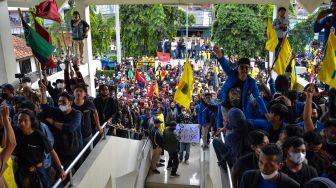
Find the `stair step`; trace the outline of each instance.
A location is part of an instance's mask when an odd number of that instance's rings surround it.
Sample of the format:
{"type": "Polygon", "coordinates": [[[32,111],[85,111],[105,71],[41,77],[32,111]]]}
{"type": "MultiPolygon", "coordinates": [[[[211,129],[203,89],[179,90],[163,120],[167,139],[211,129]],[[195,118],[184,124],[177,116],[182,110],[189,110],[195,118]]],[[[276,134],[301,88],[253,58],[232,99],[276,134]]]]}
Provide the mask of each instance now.
{"type": "Polygon", "coordinates": [[[200,186],[198,185],[189,185],[173,184],[167,184],[159,183],[151,182],[147,182],[145,186],[145,188],[200,188],[200,186]]]}

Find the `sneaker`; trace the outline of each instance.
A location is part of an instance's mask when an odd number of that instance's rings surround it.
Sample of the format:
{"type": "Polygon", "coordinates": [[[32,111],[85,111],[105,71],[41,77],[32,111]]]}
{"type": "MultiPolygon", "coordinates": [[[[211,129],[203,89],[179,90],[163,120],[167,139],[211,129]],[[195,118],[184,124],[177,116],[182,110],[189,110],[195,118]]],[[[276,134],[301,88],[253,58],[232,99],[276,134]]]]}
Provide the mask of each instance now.
{"type": "Polygon", "coordinates": [[[166,161],[164,159],[160,159],[160,163],[162,163],[166,161]]]}
{"type": "Polygon", "coordinates": [[[161,167],[166,166],[164,164],[160,163],[156,165],[158,166],[156,167],[161,167]]]}
{"type": "Polygon", "coordinates": [[[171,174],[170,177],[171,178],[179,177],[181,175],[174,173],[176,174],[171,174]]]}
{"type": "Polygon", "coordinates": [[[185,164],[189,165],[189,161],[187,160],[183,161],[185,162],[185,164]]]}
{"type": "Polygon", "coordinates": [[[170,170],[172,169],[172,166],[169,166],[165,169],[170,170]]]}
{"type": "Polygon", "coordinates": [[[154,171],[153,169],[153,173],[158,174],[160,174],[160,170],[159,172],[156,168],[154,171]]]}

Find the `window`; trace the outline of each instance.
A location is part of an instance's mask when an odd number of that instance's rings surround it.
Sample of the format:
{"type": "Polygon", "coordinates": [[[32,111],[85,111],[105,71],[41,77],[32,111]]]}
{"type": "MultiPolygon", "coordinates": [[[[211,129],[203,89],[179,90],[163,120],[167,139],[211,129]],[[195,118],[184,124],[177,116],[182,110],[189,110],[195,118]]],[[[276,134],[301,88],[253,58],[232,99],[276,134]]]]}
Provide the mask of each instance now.
{"type": "Polygon", "coordinates": [[[30,59],[26,59],[26,60],[19,61],[20,70],[22,74],[24,74],[32,72],[31,63],[30,59]]]}

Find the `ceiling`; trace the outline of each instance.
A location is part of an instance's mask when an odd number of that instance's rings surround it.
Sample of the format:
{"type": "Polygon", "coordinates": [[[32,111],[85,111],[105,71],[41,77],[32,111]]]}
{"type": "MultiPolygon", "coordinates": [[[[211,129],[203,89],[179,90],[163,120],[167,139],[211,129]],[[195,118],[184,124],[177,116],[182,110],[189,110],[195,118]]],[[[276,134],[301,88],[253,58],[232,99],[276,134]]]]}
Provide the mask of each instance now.
{"type": "MultiPolygon", "coordinates": [[[[172,4],[181,5],[190,4],[217,4],[221,3],[230,4],[271,4],[282,5],[290,1],[288,0],[127,0],[129,1],[121,0],[78,0],[82,3],[86,5],[93,4],[99,5],[114,4],[158,4],[156,3],[165,4],[172,4]]],[[[329,3],[331,0],[299,0],[300,4],[309,12],[312,12],[318,7],[324,3],[329,3]]],[[[7,0],[9,7],[30,7],[39,4],[43,0],[7,0]]],[[[58,7],[61,7],[67,3],[67,0],[56,0],[58,7]]]]}

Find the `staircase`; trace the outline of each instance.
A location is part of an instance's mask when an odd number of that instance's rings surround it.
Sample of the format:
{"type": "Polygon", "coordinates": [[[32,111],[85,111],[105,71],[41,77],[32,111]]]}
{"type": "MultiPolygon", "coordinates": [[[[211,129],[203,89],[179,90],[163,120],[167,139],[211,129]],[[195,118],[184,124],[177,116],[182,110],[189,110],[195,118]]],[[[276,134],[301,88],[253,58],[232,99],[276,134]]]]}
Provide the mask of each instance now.
{"type": "Polygon", "coordinates": [[[184,162],[180,163],[177,172],[181,176],[173,178],[170,178],[170,170],[166,170],[167,166],[169,157],[166,151],[164,156],[165,162],[165,166],[157,169],[162,173],[158,174],[154,174],[150,171],[148,174],[145,185],[145,188],[200,188],[200,182],[201,184],[200,176],[201,178],[200,172],[201,158],[200,149],[199,145],[193,146],[191,144],[189,161],[189,165],[185,164],[184,162]]]}

